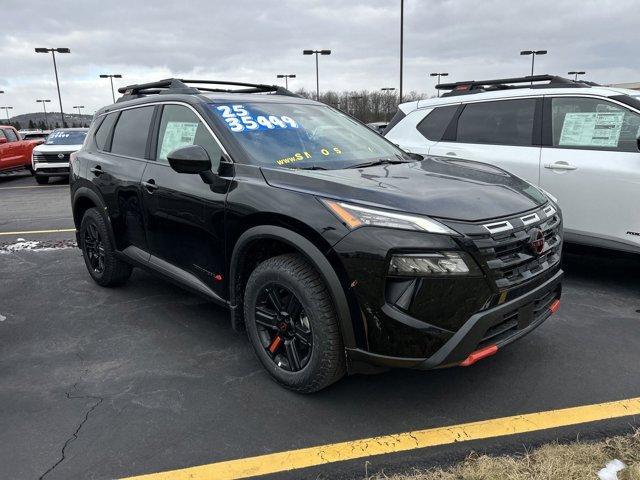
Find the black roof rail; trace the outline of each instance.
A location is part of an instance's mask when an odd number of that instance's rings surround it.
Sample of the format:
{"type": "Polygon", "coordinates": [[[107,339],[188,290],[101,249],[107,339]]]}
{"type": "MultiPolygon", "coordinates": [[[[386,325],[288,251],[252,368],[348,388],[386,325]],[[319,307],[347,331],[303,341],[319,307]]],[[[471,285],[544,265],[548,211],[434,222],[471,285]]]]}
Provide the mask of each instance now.
{"type": "Polygon", "coordinates": [[[131,85],[119,88],[118,92],[124,95],[118,99],[118,102],[148,95],[159,94],[191,94],[196,95],[206,92],[249,93],[269,93],[299,97],[296,94],[282,87],[275,85],[258,84],[242,82],[210,80],[186,79],[169,78],[162,80],[140,84],[131,85]],[[226,86],[245,87],[237,89],[197,87],[191,86],[188,84],[197,84],[226,86]]]}
{"type": "Polygon", "coordinates": [[[593,85],[593,82],[577,81],[558,76],[545,74],[541,75],[485,80],[474,80],[449,83],[443,83],[436,86],[437,90],[451,90],[442,96],[449,96],[465,94],[478,93],[486,91],[521,88],[587,88],[593,85]],[[534,82],[545,82],[549,83],[541,84],[534,84],[534,82]],[[517,85],[519,84],[530,84],[528,85],[517,85]]]}

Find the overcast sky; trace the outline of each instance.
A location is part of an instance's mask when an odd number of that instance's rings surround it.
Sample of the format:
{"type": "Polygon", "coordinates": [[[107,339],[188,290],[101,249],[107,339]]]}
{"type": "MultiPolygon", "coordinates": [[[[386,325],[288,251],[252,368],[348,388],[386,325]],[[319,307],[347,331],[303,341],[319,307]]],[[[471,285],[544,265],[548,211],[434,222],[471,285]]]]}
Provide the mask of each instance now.
{"type": "MultiPolygon", "coordinates": [[[[51,55],[34,53],[34,47],[69,47],[72,53],[57,56],[64,110],[71,113],[73,105],[86,105],[86,114],[112,102],[108,80],[98,78],[99,73],[121,73],[124,77],[115,87],[174,76],[276,83],[276,73],[297,73],[289,88],[315,89],[315,65],[312,57],[302,55],[302,48],[332,49],[332,56],[320,58],[320,90],[376,89],[399,86],[399,0],[157,0],[146,2],[134,0],[2,0],[2,27],[0,31],[0,91],[0,105],[13,105],[13,115],[40,110],[35,98],[50,98],[52,110],[58,107],[51,55]]],[[[405,91],[434,92],[429,72],[449,71],[451,80],[481,79],[528,74],[531,58],[518,56],[521,49],[547,49],[550,54],[536,59],[536,73],[566,74],[570,70],[587,70],[589,80],[605,83],[640,81],[638,54],[640,35],[638,1],[626,0],[481,1],[453,0],[405,0],[405,91]]]]}

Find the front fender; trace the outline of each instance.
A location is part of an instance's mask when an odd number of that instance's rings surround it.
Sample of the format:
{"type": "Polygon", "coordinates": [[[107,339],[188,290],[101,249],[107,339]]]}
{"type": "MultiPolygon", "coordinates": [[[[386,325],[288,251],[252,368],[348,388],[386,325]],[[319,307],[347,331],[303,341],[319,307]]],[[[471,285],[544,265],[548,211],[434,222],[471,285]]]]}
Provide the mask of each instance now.
{"type": "Polygon", "coordinates": [[[230,274],[229,295],[234,325],[241,313],[237,311],[240,304],[239,291],[237,283],[239,266],[243,253],[252,241],[263,239],[274,239],[287,243],[303,255],[310,264],[314,266],[323,278],[333,300],[338,318],[345,347],[349,348],[355,345],[354,331],[348,301],[337,274],[331,264],[322,252],[309,240],[297,233],[282,227],[270,225],[261,225],[249,229],[240,236],[233,250],[230,265],[230,274]]]}

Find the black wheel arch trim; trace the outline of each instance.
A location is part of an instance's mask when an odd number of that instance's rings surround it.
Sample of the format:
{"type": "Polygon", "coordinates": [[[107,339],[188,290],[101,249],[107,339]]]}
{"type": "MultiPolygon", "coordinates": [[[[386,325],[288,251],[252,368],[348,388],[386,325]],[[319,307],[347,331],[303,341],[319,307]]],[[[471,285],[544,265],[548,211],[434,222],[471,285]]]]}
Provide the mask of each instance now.
{"type": "Polygon", "coordinates": [[[326,256],[310,241],[301,235],[285,228],[271,225],[259,225],[246,230],[238,239],[234,247],[230,264],[229,298],[232,317],[232,324],[234,328],[238,327],[240,322],[239,317],[242,313],[237,310],[241,303],[237,297],[238,289],[236,284],[240,262],[243,251],[251,242],[261,239],[272,239],[282,241],[290,245],[303,255],[313,265],[323,278],[334,302],[339,322],[344,345],[347,348],[356,346],[351,314],[347,298],[337,274],[326,256]]]}
{"type": "MultiPolygon", "coordinates": [[[[78,188],[73,192],[72,201],[72,210],[74,218],[74,224],[75,222],[75,216],[77,204],[83,197],[93,202],[103,215],[109,228],[108,231],[112,245],[116,245],[109,215],[108,214],[106,205],[98,193],[87,187],[83,186],[78,188]]],[[[79,234],[81,217],[76,225],[76,235],[79,245],[79,234]]]]}

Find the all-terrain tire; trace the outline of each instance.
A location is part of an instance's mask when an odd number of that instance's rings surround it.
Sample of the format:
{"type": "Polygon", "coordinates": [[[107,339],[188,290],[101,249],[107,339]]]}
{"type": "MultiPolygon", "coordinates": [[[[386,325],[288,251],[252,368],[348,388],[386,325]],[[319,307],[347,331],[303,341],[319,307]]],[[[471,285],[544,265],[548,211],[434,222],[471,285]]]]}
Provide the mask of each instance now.
{"type": "Polygon", "coordinates": [[[81,222],[79,240],[80,238],[80,247],[83,252],[83,257],[89,273],[95,282],[102,286],[107,287],[120,285],[126,282],[132,274],[132,266],[124,262],[116,257],[114,245],[112,244],[107,224],[103,215],[95,208],[90,208],[85,213],[81,222]],[[92,229],[99,237],[101,243],[104,256],[101,269],[97,269],[92,265],[87,246],[85,243],[86,233],[88,229],[92,229]]]}
{"type": "Polygon", "coordinates": [[[341,379],[346,371],[345,352],[335,308],[330,294],[321,275],[299,254],[285,254],[265,260],[252,272],[246,286],[244,297],[244,314],[247,333],[257,357],[276,382],[289,389],[302,393],[310,393],[318,391],[341,379]],[[265,348],[260,339],[255,319],[256,306],[261,291],[269,285],[280,285],[293,292],[302,306],[311,326],[312,346],[310,358],[304,367],[298,371],[287,371],[276,364],[265,348]]]}

